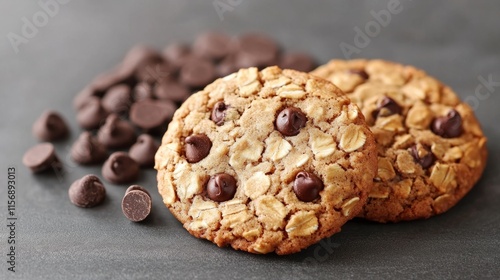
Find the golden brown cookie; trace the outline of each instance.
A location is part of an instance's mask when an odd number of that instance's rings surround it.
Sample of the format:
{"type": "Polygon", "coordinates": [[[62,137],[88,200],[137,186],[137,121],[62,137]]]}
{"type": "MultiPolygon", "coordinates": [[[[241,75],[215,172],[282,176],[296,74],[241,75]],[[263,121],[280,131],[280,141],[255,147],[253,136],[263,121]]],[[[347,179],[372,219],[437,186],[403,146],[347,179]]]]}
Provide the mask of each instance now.
{"type": "Polygon", "coordinates": [[[474,185],[479,179],[485,167],[487,156],[486,139],[471,108],[460,100],[450,88],[416,68],[380,60],[333,60],[310,73],[332,82],[344,91],[361,109],[376,139],[378,146],[378,173],[375,179],[375,185],[369,196],[368,202],[360,216],[370,220],[381,222],[394,222],[426,218],[445,212],[458,202],[474,185]]]}
{"type": "Polygon", "coordinates": [[[256,68],[243,69],[238,72],[217,80],[203,90],[193,95],[177,110],[157,152],[155,167],[158,171],[158,188],[165,204],[192,235],[210,240],[219,246],[230,245],[234,248],[254,253],[267,253],[288,254],[296,252],[339,231],[342,225],[360,212],[365,203],[376,172],[376,144],[360,111],[339,89],[329,82],[301,72],[270,67],[259,72],[256,68]]]}

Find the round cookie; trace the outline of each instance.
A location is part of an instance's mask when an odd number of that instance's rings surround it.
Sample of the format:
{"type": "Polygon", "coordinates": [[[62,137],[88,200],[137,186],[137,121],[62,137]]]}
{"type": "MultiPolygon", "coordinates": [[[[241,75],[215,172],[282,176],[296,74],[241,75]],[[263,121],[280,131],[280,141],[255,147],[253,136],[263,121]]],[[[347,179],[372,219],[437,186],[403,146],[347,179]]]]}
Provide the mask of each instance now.
{"type": "Polygon", "coordinates": [[[375,179],[375,186],[369,195],[369,199],[360,216],[370,220],[381,222],[395,222],[426,218],[445,212],[457,203],[474,185],[479,179],[485,167],[487,158],[486,139],[471,108],[460,100],[450,88],[416,68],[382,60],[333,60],[310,73],[331,81],[346,93],[361,109],[376,139],[378,148],[378,173],[375,179]]]}
{"type": "Polygon", "coordinates": [[[155,158],[155,167],[158,171],[158,188],[167,207],[193,236],[210,240],[219,246],[230,245],[234,248],[254,253],[267,253],[288,254],[296,252],[339,231],[342,225],[361,211],[371,187],[376,170],[376,144],[360,111],[338,88],[326,81],[301,72],[270,67],[259,72],[256,68],[242,69],[238,72],[217,80],[203,90],[191,96],[175,113],[155,158]]]}

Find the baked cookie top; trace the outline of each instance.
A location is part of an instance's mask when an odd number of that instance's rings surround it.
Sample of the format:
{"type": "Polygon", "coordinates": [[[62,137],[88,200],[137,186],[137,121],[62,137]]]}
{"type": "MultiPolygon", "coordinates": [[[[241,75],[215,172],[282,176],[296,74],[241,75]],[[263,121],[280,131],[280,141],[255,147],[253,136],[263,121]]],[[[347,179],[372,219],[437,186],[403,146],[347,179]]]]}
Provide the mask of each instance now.
{"type": "Polygon", "coordinates": [[[375,185],[369,196],[369,200],[361,215],[367,219],[382,222],[393,222],[425,218],[445,212],[454,205],[470,190],[480,177],[485,167],[487,155],[486,139],[471,108],[460,100],[450,88],[416,68],[382,60],[333,60],[310,73],[331,81],[346,93],[361,109],[376,139],[378,150],[378,173],[375,179],[375,185]]]}
{"type": "Polygon", "coordinates": [[[234,248],[254,253],[268,253],[287,254],[295,252],[339,231],[341,226],[360,212],[366,201],[376,170],[376,144],[358,108],[336,87],[328,81],[300,72],[270,67],[259,72],[256,68],[242,69],[238,72],[217,80],[203,90],[191,96],[176,112],[157,153],[155,167],[158,171],[158,188],[165,204],[190,233],[197,237],[207,239],[221,246],[230,245],[234,248]]]}

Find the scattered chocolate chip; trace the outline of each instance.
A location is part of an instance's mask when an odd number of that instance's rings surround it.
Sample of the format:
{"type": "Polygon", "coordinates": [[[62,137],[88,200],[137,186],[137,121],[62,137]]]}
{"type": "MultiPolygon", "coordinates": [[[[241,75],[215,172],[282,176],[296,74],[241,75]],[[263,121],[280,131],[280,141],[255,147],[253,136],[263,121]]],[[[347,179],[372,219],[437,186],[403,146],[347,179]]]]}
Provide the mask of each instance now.
{"type": "Polygon", "coordinates": [[[157,51],[146,46],[138,45],[129,50],[129,51],[125,56],[119,68],[120,73],[123,73],[124,76],[135,76],[140,80],[147,79],[149,75],[148,70],[152,68],[154,69],[159,62],[160,64],[163,60],[160,55],[157,51]]]}
{"type": "Polygon", "coordinates": [[[264,35],[255,33],[250,33],[242,36],[238,38],[237,43],[237,48],[236,65],[240,68],[257,67],[261,68],[272,65],[276,65],[278,61],[278,47],[274,40],[264,35]]]}
{"type": "Polygon", "coordinates": [[[36,173],[44,171],[51,169],[58,170],[62,168],[62,165],[57,156],[55,150],[54,146],[50,143],[41,143],[29,149],[24,155],[22,161],[24,165],[32,170],[32,172],[36,173]]]}
{"type": "Polygon", "coordinates": [[[102,99],[102,105],[105,110],[110,113],[115,113],[120,114],[128,111],[131,104],[131,91],[129,86],[125,84],[120,84],[112,87],[107,91],[102,99]]]}
{"type": "Polygon", "coordinates": [[[132,123],[143,129],[147,131],[154,130],[164,126],[167,120],[171,119],[176,109],[175,104],[170,101],[166,100],[159,101],[155,100],[142,100],[144,101],[137,102],[132,105],[129,115],[130,119],[132,123]]]}
{"type": "Polygon", "coordinates": [[[150,83],[150,84],[160,82],[170,78],[170,76],[174,74],[174,69],[167,63],[159,59],[157,60],[144,62],[137,71],[136,76],[137,80],[145,82],[150,83]]]}
{"type": "Polygon", "coordinates": [[[157,151],[160,145],[155,141],[153,137],[147,134],[142,134],[137,138],[137,142],[130,148],[129,152],[129,156],[133,159],[140,165],[144,167],[152,167],[154,164],[154,158],[157,151]]]}
{"type": "Polygon", "coordinates": [[[121,184],[130,182],[136,180],[139,174],[140,169],[139,164],[132,159],[127,153],[123,152],[116,152],[110,155],[110,156],[104,164],[102,168],[102,174],[105,179],[112,183],[121,184]]]}
{"type": "Polygon", "coordinates": [[[372,112],[373,119],[374,118],[380,117],[378,116],[384,117],[396,114],[401,114],[401,108],[397,102],[391,98],[386,96],[377,104],[377,109],[372,112]]]}
{"type": "Polygon", "coordinates": [[[275,123],[277,130],[281,132],[284,136],[293,136],[297,135],[300,131],[300,129],[304,127],[307,121],[307,117],[299,108],[293,107],[289,107],[284,109],[279,113],[275,123]]]}
{"type": "Polygon", "coordinates": [[[324,187],[323,183],[319,177],[312,173],[302,171],[297,174],[293,185],[293,189],[295,193],[299,200],[306,202],[311,202],[319,197],[319,193],[324,187]]]}
{"type": "Polygon", "coordinates": [[[230,53],[232,49],[232,41],[230,37],[224,34],[213,32],[208,32],[198,36],[195,41],[193,45],[193,52],[202,57],[216,60],[221,59],[230,53]]]}
{"type": "Polygon", "coordinates": [[[147,191],[139,185],[134,185],[129,187],[126,191],[121,203],[122,211],[126,218],[133,222],[139,222],[145,220],[149,215],[151,211],[152,205],[151,197],[147,191]]]}
{"type": "Polygon", "coordinates": [[[183,65],[188,57],[190,57],[191,53],[190,47],[186,45],[178,43],[174,43],[166,47],[163,51],[163,55],[168,61],[174,65],[179,68],[183,65]]]}
{"type": "Polygon", "coordinates": [[[196,134],[190,136],[185,139],[185,153],[188,163],[195,163],[200,161],[206,157],[209,153],[212,146],[212,142],[210,140],[206,135],[200,134],[196,134]]]}
{"type": "Polygon", "coordinates": [[[224,173],[219,173],[210,177],[210,178],[207,184],[207,194],[210,199],[217,202],[221,202],[229,200],[233,198],[236,191],[236,181],[234,177],[228,174],[224,173]]]}
{"type": "Polygon", "coordinates": [[[105,199],[106,193],[105,187],[98,177],[94,175],[87,175],[82,178],[74,182],[70,187],[68,191],[69,197],[71,202],[75,205],[79,207],[90,208],[98,205],[105,199]]]}
{"type": "Polygon", "coordinates": [[[209,60],[201,58],[196,58],[194,57],[187,60],[182,67],[180,71],[180,81],[184,84],[192,88],[200,88],[205,86],[214,80],[216,76],[214,63],[209,60]]]}
{"type": "Polygon", "coordinates": [[[309,72],[313,70],[315,66],[315,63],[313,59],[310,55],[303,53],[289,53],[282,55],[278,64],[280,68],[285,69],[291,69],[304,72],[309,72]]]}
{"type": "Polygon", "coordinates": [[[434,163],[436,159],[430,148],[428,146],[424,145],[417,144],[417,145],[412,146],[409,150],[412,156],[414,157],[415,161],[421,165],[423,169],[426,169],[430,167],[434,163]]]}
{"type": "Polygon", "coordinates": [[[215,104],[211,114],[211,120],[214,121],[215,124],[220,126],[221,125],[225,122],[224,121],[226,114],[227,106],[224,102],[220,101],[215,104]]]}
{"type": "Polygon", "coordinates": [[[148,99],[152,99],[153,97],[153,90],[150,84],[145,82],[140,82],[134,87],[133,94],[133,100],[136,102],[148,99]]]}
{"type": "Polygon", "coordinates": [[[78,163],[83,164],[95,164],[104,162],[108,156],[107,151],[104,145],[97,141],[97,140],[89,131],[84,131],[73,145],[70,153],[73,160],[78,163]]]}
{"type": "Polygon", "coordinates": [[[96,97],[91,97],[87,102],[77,113],[77,120],[80,126],[85,129],[89,130],[98,128],[102,124],[106,118],[108,114],[101,104],[101,100],[96,97]]]}
{"type": "Polygon", "coordinates": [[[56,112],[52,111],[46,111],[36,120],[34,124],[32,129],[35,136],[39,139],[43,141],[55,141],[63,139],[68,135],[69,131],[68,127],[61,115],[56,112]]]}
{"type": "Polygon", "coordinates": [[[93,86],[89,85],[88,85],[76,95],[73,101],[73,105],[76,110],[80,110],[89,100],[90,99],[96,97],[100,97],[99,95],[93,86]]]}
{"type": "Polygon", "coordinates": [[[361,69],[352,69],[347,71],[350,72],[348,73],[354,74],[359,76],[365,80],[368,80],[369,79],[369,75],[365,70],[361,69]]]}
{"type": "Polygon", "coordinates": [[[431,125],[431,130],[436,134],[442,137],[447,138],[452,138],[459,137],[462,133],[463,129],[462,124],[462,119],[458,111],[453,109],[448,112],[446,116],[438,117],[434,119],[431,125]]]}
{"type": "Polygon", "coordinates": [[[131,79],[131,73],[127,73],[122,71],[122,67],[119,65],[109,71],[97,76],[89,85],[95,90],[97,96],[101,97],[107,90],[116,85],[123,83],[128,83],[132,82],[131,79]]]}
{"type": "Polygon", "coordinates": [[[115,114],[112,114],[107,117],[105,124],[99,129],[97,136],[98,140],[106,147],[112,149],[117,149],[129,147],[135,142],[136,138],[135,130],[129,122],[122,120],[115,114]]]}
{"type": "Polygon", "coordinates": [[[176,81],[170,80],[164,80],[156,85],[154,89],[154,95],[159,99],[165,99],[180,103],[186,100],[190,95],[190,90],[185,86],[176,81]]]}

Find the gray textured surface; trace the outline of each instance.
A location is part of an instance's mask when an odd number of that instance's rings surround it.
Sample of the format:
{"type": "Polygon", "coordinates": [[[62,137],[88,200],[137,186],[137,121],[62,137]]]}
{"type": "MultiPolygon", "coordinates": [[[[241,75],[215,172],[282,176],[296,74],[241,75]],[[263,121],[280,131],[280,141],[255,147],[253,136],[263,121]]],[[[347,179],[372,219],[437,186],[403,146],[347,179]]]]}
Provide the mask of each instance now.
{"type": "MultiPolygon", "coordinates": [[[[157,279],[276,278],[285,279],[328,278],[500,278],[500,133],[499,124],[500,86],[493,87],[494,92],[483,100],[479,100],[476,112],[489,139],[489,164],[481,181],[462,202],[446,214],[424,221],[384,225],[355,221],[346,225],[341,233],[300,253],[286,257],[253,255],[228,249],[220,249],[210,243],[192,238],[162,205],[159,195],[154,195],[153,217],[145,224],[133,224],[123,217],[119,206],[125,187],[107,185],[108,198],[105,204],[95,209],[80,209],[71,205],[67,197],[67,189],[72,181],[89,172],[100,174],[99,168],[76,167],[64,156],[79,132],[70,103],[74,94],[97,74],[113,66],[132,45],[143,42],[159,48],[176,40],[190,41],[202,30],[215,29],[234,34],[261,29],[271,34],[289,50],[308,50],[321,62],[343,56],[338,44],[342,42],[353,44],[356,26],[362,28],[373,19],[369,12],[387,9],[387,1],[293,1],[217,0],[221,2],[242,3],[225,13],[221,22],[211,0],[185,1],[73,1],[60,7],[59,12],[15,53],[7,38],[9,32],[20,34],[24,17],[30,18],[41,9],[35,1],[4,0],[0,2],[0,119],[0,224],[4,224],[6,217],[7,167],[14,166],[17,170],[17,261],[15,274],[7,272],[7,227],[0,227],[0,279],[157,279]],[[70,123],[73,133],[70,140],[57,144],[57,150],[66,164],[66,174],[60,179],[54,176],[34,176],[21,165],[22,153],[36,142],[30,133],[32,121],[47,107],[60,111],[70,123]]],[[[480,76],[500,81],[500,38],[498,33],[500,6],[496,1],[401,1],[402,12],[392,15],[391,22],[354,57],[378,57],[416,65],[450,85],[464,98],[473,98],[480,76]]],[[[140,182],[155,193],[155,172],[143,172],[140,182]]]]}

